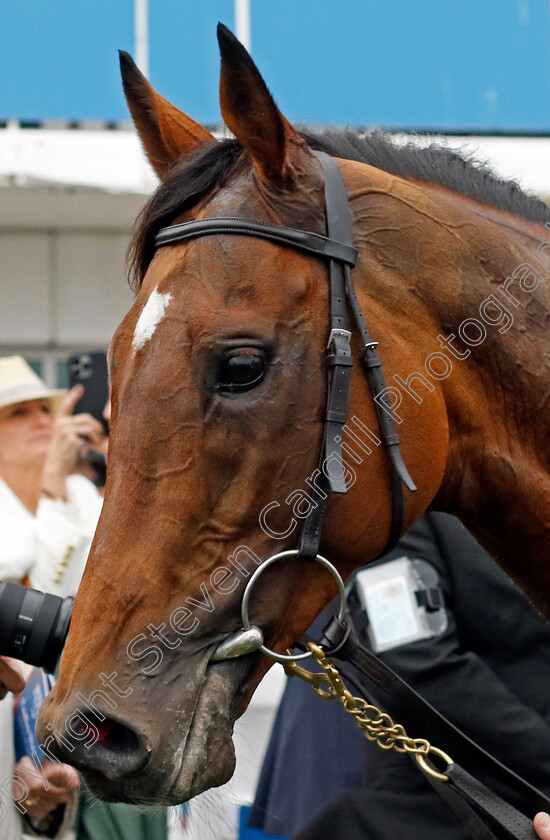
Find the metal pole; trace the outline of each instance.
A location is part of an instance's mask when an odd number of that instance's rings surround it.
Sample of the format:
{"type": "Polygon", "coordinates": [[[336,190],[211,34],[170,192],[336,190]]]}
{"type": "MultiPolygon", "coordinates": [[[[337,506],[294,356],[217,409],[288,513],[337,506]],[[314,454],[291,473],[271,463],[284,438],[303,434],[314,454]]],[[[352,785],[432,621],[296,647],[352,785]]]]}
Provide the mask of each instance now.
{"type": "Polygon", "coordinates": [[[235,22],[236,36],[250,54],[251,51],[251,36],[250,13],[250,0],[235,0],[235,22]]]}
{"type": "Polygon", "coordinates": [[[149,76],[149,45],[148,22],[148,0],[134,0],[134,17],[135,39],[135,54],[136,64],[145,76],[149,76]]]}

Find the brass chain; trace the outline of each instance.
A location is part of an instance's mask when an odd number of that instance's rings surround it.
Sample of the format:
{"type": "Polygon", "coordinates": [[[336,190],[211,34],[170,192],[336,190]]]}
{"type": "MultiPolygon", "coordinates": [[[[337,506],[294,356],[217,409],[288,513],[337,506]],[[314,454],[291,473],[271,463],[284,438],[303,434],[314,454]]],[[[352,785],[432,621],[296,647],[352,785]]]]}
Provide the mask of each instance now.
{"type": "Polygon", "coordinates": [[[334,664],[327,659],[323,650],[317,644],[309,643],[308,647],[314,658],[324,671],[320,673],[312,673],[292,662],[286,662],[283,666],[287,676],[296,676],[311,684],[316,693],[324,699],[338,699],[343,706],[346,712],[353,716],[356,724],[369,741],[375,742],[382,750],[393,750],[399,753],[413,754],[423,770],[430,775],[442,781],[448,781],[448,776],[437,771],[427,759],[430,754],[436,754],[449,765],[453,763],[451,758],[441,750],[432,746],[428,740],[421,738],[411,738],[401,724],[396,724],[390,716],[362,698],[354,696],[345,685],[340,674],[334,664]]]}

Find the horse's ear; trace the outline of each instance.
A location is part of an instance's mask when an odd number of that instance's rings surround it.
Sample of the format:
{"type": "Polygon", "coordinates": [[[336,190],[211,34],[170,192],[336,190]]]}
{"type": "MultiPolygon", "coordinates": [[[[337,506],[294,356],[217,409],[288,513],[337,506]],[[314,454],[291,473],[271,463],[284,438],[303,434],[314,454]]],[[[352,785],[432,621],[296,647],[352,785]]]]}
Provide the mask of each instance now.
{"type": "Polygon", "coordinates": [[[155,91],[128,53],[120,51],[120,64],[125,96],[134,122],[150,163],[161,179],[179,157],[208,143],[216,141],[213,135],[198,123],[179,110],[155,91]]]}
{"type": "Polygon", "coordinates": [[[220,96],[221,111],[225,123],[249,154],[262,177],[277,186],[288,186],[296,177],[296,164],[300,155],[309,149],[307,145],[279,111],[262,77],[248,53],[227,27],[220,23],[217,32],[221,55],[220,96]]]}

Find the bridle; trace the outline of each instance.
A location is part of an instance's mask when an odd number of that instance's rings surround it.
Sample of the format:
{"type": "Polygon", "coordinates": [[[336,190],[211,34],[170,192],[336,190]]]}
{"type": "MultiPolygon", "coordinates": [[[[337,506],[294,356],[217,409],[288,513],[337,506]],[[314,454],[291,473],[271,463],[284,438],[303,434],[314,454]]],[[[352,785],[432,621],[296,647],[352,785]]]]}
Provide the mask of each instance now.
{"type": "MultiPolygon", "coordinates": [[[[417,490],[403,460],[391,407],[385,398],[386,384],[380,357],[376,350],[378,343],[372,339],[355,292],[351,273],[359,254],[353,243],[352,224],[346,188],[339,168],[334,159],[323,152],[314,152],[323,168],[327,236],[304,230],[241,218],[207,218],[161,228],[155,239],[155,249],[207,235],[222,234],[251,236],[272,241],[302,251],[329,262],[330,288],[330,330],[327,347],[327,360],[329,375],[324,437],[315,483],[316,503],[304,521],[298,549],[289,553],[310,561],[317,560],[325,509],[331,492],[347,493],[343,455],[343,432],[347,417],[348,393],[353,363],[348,315],[348,305],[363,344],[361,361],[375,406],[382,442],[388,455],[391,472],[392,515],[388,540],[382,554],[387,553],[400,538],[403,525],[403,483],[411,491],[417,490]]],[[[249,647],[237,654],[232,651],[238,643],[237,634],[221,644],[226,646],[216,659],[237,655],[259,647],[245,622],[245,632],[249,633],[249,647]]],[[[321,558],[334,574],[339,578],[338,571],[327,561],[321,558]]],[[[256,570],[256,574],[273,561],[272,557],[256,570]]],[[[248,584],[245,599],[254,580],[254,575],[248,584]]],[[[288,556],[288,551],[274,557],[288,556]]]]}
{"type": "MultiPolygon", "coordinates": [[[[244,592],[241,610],[243,628],[222,641],[211,656],[211,662],[232,658],[258,650],[292,668],[291,673],[305,678],[314,685],[322,685],[325,674],[312,674],[296,665],[295,660],[312,655],[315,648],[325,662],[324,654],[351,663],[370,687],[381,689],[468,757],[478,762],[481,768],[527,802],[534,810],[549,810],[550,801],[530,784],[506,768],[451,724],[370,651],[361,645],[346,616],[346,592],[340,575],[332,564],[318,554],[324,512],[330,492],[347,493],[342,450],[352,359],[347,313],[348,305],[363,342],[361,361],[376,408],[381,437],[391,465],[392,517],[388,542],[382,554],[390,550],[400,537],[403,523],[403,483],[410,491],[417,490],[403,461],[390,405],[384,400],[385,408],[380,405],[386,387],[380,359],[357,300],[351,276],[359,252],[353,247],[351,218],[345,186],[339,169],[334,160],[326,154],[317,152],[324,173],[327,236],[297,229],[237,218],[197,220],[162,229],[154,240],[157,247],[215,233],[255,236],[289,246],[330,262],[330,333],[328,343],[329,378],[324,441],[319,464],[319,479],[315,484],[319,501],[305,520],[298,549],[282,552],[265,560],[250,577],[244,592]],[[248,603],[253,586],[266,568],[289,555],[317,561],[331,572],[337,581],[340,597],[339,613],[330,620],[318,645],[308,645],[309,651],[301,654],[284,655],[264,647],[262,630],[249,622],[248,603]],[[337,466],[335,471],[322,470],[328,459],[337,466]]],[[[500,827],[508,837],[523,839],[534,835],[530,819],[468,773],[441,750],[420,738],[427,748],[415,757],[437,792],[460,820],[470,837],[496,839],[481,816],[500,827]],[[443,774],[426,760],[433,752],[447,765],[443,774]]],[[[335,670],[334,690],[348,696],[378,713],[376,725],[387,716],[360,698],[353,698],[342,683],[339,672],[335,670]]],[[[362,690],[368,700],[369,694],[362,682],[362,690]]],[[[391,748],[391,743],[384,743],[383,749],[391,748]]]]}

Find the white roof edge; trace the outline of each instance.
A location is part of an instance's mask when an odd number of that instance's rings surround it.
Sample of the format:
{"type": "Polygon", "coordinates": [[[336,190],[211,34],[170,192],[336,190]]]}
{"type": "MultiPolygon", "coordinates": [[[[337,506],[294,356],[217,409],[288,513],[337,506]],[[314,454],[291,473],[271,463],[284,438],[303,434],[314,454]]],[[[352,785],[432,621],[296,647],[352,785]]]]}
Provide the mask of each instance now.
{"type": "MultiPolygon", "coordinates": [[[[80,187],[112,193],[149,195],[159,182],[145,158],[139,140],[134,132],[93,129],[87,130],[45,129],[31,130],[9,127],[0,130],[0,186],[19,186],[48,185],[60,187],[80,187]]],[[[498,176],[517,180],[525,191],[543,196],[550,197],[550,137],[459,136],[398,134],[392,135],[401,140],[423,144],[442,141],[451,148],[467,150],[480,160],[488,163],[498,176]]]]}
{"type": "Polygon", "coordinates": [[[156,187],[157,179],[145,158],[137,135],[133,132],[101,130],[21,130],[8,127],[0,132],[0,180],[12,186],[30,186],[38,183],[58,186],[85,187],[116,193],[135,193],[147,195],[156,187]]]}

